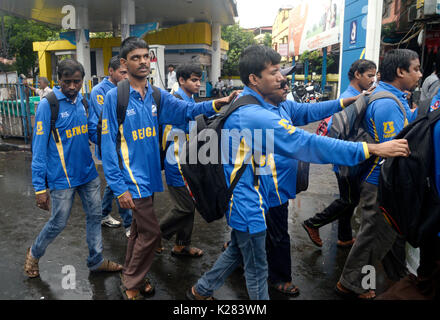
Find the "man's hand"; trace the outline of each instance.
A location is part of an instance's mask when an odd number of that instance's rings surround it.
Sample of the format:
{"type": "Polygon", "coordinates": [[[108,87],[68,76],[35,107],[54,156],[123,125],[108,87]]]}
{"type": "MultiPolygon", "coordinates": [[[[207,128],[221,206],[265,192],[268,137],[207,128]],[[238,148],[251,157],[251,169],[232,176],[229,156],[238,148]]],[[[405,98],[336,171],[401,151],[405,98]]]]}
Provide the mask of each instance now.
{"type": "Polygon", "coordinates": [[[367,144],[370,153],[384,158],[395,157],[408,157],[410,153],[408,143],[406,139],[399,139],[393,140],[388,141],[378,144],[367,144]]]}
{"type": "Polygon", "coordinates": [[[214,100],[215,106],[216,109],[218,110],[225,105],[230,104],[234,99],[236,97],[243,91],[241,90],[234,90],[229,96],[214,100]]]}
{"type": "Polygon", "coordinates": [[[343,105],[346,107],[355,102],[357,99],[367,95],[370,95],[376,88],[375,86],[371,86],[368,90],[365,90],[356,96],[351,97],[343,99],[343,105]]]}
{"type": "Polygon", "coordinates": [[[128,191],[127,191],[124,193],[118,198],[119,204],[122,207],[120,208],[129,209],[135,209],[135,205],[133,201],[131,193],[128,191]]]}
{"type": "Polygon", "coordinates": [[[49,207],[50,201],[50,197],[48,192],[47,191],[45,192],[40,194],[36,194],[36,203],[37,207],[44,210],[49,211],[50,205],[49,207]]]}

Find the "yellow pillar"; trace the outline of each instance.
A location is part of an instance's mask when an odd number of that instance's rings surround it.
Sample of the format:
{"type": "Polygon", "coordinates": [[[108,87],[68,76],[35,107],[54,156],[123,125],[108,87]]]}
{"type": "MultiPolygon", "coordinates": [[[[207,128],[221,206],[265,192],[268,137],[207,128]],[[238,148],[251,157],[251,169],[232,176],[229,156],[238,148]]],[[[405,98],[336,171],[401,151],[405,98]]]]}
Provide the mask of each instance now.
{"type": "Polygon", "coordinates": [[[112,57],[112,47],[110,46],[104,46],[103,49],[103,61],[104,67],[103,65],[104,73],[107,77],[109,75],[108,70],[108,65],[112,57]]]}
{"type": "Polygon", "coordinates": [[[38,51],[39,67],[40,72],[39,76],[42,77],[46,77],[50,82],[52,79],[52,72],[51,59],[51,55],[50,51],[38,51]]]}

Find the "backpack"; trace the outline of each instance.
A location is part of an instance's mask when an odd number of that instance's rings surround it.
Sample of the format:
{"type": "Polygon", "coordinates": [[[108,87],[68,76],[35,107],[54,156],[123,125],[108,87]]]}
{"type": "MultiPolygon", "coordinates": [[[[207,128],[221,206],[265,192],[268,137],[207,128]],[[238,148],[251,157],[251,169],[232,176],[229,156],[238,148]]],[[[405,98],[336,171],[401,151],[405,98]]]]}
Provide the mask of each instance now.
{"type": "MultiPolygon", "coordinates": [[[[233,191],[249,163],[244,163],[237,172],[234,179],[228,188],[222,162],[221,152],[218,152],[218,157],[216,163],[201,164],[198,160],[195,164],[191,164],[190,159],[190,154],[191,150],[197,150],[197,154],[207,143],[205,139],[208,131],[214,130],[217,134],[218,140],[218,150],[221,151],[221,130],[227,118],[235,111],[242,106],[252,104],[261,104],[256,98],[250,95],[246,95],[237,99],[229,105],[223,107],[220,113],[213,117],[208,118],[204,115],[198,115],[195,120],[197,124],[196,130],[196,137],[190,140],[185,142],[180,157],[184,160],[181,164],[185,185],[193,199],[198,212],[208,223],[222,218],[227,210],[229,202],[232,196],[233,191]]],[[[258,178],[254,173],[254,184],[258,182],[258,178]]]]}
{"type": "Polygon", "coordinates": [[[296,195],[303,191],[305,191],[308,189],[309,181],[309,173],[310,163],[299,160],[298,159],[297,168],[296,191],[296,195]]]}
{"type": "Polygon", "coordinates": [[[394,139],[407,139],[411,153],[407,158],[403,157],[391,158],[385,160],[381,167],[378,194],[379,205],[382,212],[397,233],[406,237],[406,241],[414,247],[418,247],[431,237],[440,231],[440,201],[432,175],[434,171],[434,148],[432,136],[433,125],[440,119],[440,110],[429,112],[429,104],[424,103],[424,106],[420,106],[417,118],[400,132],[394,139]]]}
{"type": "Polygon", "coordinates": [[[331,118],[331,116],[325,119],[320,122],[316,131],[316,134],[322,136],[327,136],[328,134],[328,124],[331,118]]]}
{"type": "MultiPolygon", "coordinates": [[[[56,144],[60,143],[60,139],[55,124],[58,118],[59,110],[59,103],[57,98],[54,92],[52,91],[45,96],[50,105],[51,112],[50,129],[54,137],[56,144]]],[[[82,102],[86,112],[86,113],[88,117],[88,104],[87,99],[83,96],[82,102]]]]}
{"type": "MultiPolygon", "coordinates": [[[[331,128],[328,137],[344,140],[358,142],[377,143],[368,132],[367,128],[364,127],[364,118],[368,105],[377,100],[385,98],[393,99],[399,106],[406,120],[406,112],[401,102],[391,93],[387,91],[381,91],[370,95],[360,97],[352,104],[341,111],[333,115],[331,128]]],[[[355,166],[338,166],[340,177],[361,177],[366,171],[370,169],[377,157],[371,157],[355,166]]]]}
{"type": "MultiPolygon", "coordinates": [[[[117,109],[116,109],[118,128],[125,120],[126,112],[129,101],[130,85],[128,79],[118,82],[117,89],[117,109]]],[[[102,138],[102,111],[98,121],[97,130],[97,137],[98,155],[102,158],[101,144],[102,138]]],[[[153,93],[153,99],[157,106],[157,114],[159,117],[159,113],[161,102],[161,94],[160,89],[152,85],[153,93]]],[[[121,146],[121,138],[119,130],[118,131],[116,141],[116,149],[119,150],[121,146]]],[[[119,166],[121,169],[123,168],[122,161],[118,153],[119,166]]],[[[161,168],[163,168],[163,163],[164,155],[161,150],[161,168]]],[[[161,126],[159,126],[159,141],[161,141],[161,137],[162,133],[161,126]]]]}

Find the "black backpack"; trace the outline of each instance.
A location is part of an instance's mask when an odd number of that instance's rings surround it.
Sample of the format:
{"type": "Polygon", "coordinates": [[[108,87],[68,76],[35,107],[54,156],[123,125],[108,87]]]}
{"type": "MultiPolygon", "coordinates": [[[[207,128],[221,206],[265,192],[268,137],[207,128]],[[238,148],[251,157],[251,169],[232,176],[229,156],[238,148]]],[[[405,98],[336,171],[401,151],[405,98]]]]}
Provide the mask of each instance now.
{"type": "MultiPolygon", "coordinates": [[[[57,120],[59,112],[59,103],[57,98],[54,92],[52,91],[45,96],[50,105],[51,112],[50,129],[54,137],[56,143],[60,143],[60,138],[57,131],[55,124],[57,120]]],[[[83,96],[82,102],[85,109],[87,116],[88,114],[88,104],[87,99],[83,96]]]]}
{"type": "Polygon", "coordinates": [[[394,139],[407,139],[411,153],[409,157],[387,158],[382,165],[379,183],[378,198],[381,210],[389,222],[398,233],[406,237],[406,241],[414,247],[418,247],[431,237],[440,231],[440,200],[436,190],[433,178],[434,166],[434,146],[432,136],[433,126],[440,118],[440,110],[429,112],[429,103],[421,103],[417,118],[400,132],[394,139]]]}
{"type": "MultiPolygon", "coordinates": [[[[256,98],[250,95],[246,95],[237,99],[228,106],[224,106],[219,114],[209,118],[204,115],[200,115],[196,117],[197,127],[192,130],[197,130],[194,138],[184,144],[180,157],[184,160],[181,164],[182,171],[185,183],[195,203],[197,210],[208,223],[223,217],[228,208],[228,204],[232,196],[233,190],[247,167],[248,163],[244,163],[237,172],[234,179],[229,187],[227,185],[222,163],[221,151],[221,130],[227,118],[236,110],[242,106],[252,104],[260,104],[256,98]],[[217,163],[202,164],[198,161],[194,164],[190,164],[190,154],[191,150],[197,150],[197,155],[201,147],[208,143],[205,139],[207,131],[213,130],[217,133],[218,141],[218,156],[217,163]]],[[[259,182],[254,173],[254,184],[259,182]]],[[[192,132],[190,136],[194,136],[192,132]]]]}
{"type": "MultiPolygon", "coordinates": [[[[117,89],[117,111],[116,109],[118,128],[124,122],[126,114],[127,107],[129,102],[130,86],[128,79],[118,82],[117,89]]],[[[102,111],[98,121],[97,130],[97,139],[98,153],[101,158],[102,156],[101,146],[102,134],[102,111]]],[[[160,89],[152,85],[153,93],[153,98],[157,106],[157,114],[159,117],[159,113],[161,102],[161,94],[160,89]]],[[[118,131],[116,141],[116,149],[119,150],[121,145],[121,138],[119,130],[118,131]]],[[[118,152],[119,166],[121,169],[123,168],[122,161],[118,152]]],[[[161,168],[163,168],[163,160],[164,156],[161,150],[161,168]]],[[[161,141],[162,131],[159,125],[159,141],[161,141]]]]}
{"type": "MultiPolygon", "coordinates": [[[[406,120],[406,112],[401,102],[397,98],[397,97],[388,91],[381,91],[370,95],[360,97],[352,104],[341,111],[333,115],[331,127],[328,133],[329,137],[348,141],[373,143],[377,143],[364,126],[364,118],[368,105],[377,100],[385,98],[389,98],[394,100],[398,104],[406,120]]],[[[361,177],[365,172],[365,171],[370,169],[377,157],[371,157],[355,166],[338,166],[339,170],[339,175],[342,177],[361,177]]]]}

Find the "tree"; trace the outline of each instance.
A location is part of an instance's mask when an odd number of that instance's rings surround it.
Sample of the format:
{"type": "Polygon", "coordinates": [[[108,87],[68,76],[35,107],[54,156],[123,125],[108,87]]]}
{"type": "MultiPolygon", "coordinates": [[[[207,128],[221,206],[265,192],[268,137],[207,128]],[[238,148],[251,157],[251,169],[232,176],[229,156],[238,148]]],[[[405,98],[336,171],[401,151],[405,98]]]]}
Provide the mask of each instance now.
{"type": "Polygon", "coordinates": [[[272,47],[272,37],[270,33],[265,33],[263,41],[263,45],[267,46],[268,47],[272,47]]]}
{"type": "Polygon", "coordinates": [[[229,42],[229,50],[227,53],[227,59],[223,66],[222,74],[229,76],[235,76],[239,75],[239,71],[238,66],[239,58],[242,52],[247,46],[252,45],[257,43],[254,39],[254,34],[241,28],[238,24],[234,25],[228,26],[222,26],[222,39],[229,42]]]}
{"type": "Polygon", "coordinates": [[[37,52],[33,52],[33,42],[38,41],[45,41],[56,36],[59,30],[54,27],[50,27],[32,20],[28,20],[16,17],[8,16],[4,16],[4,22],[5,28],[4,28],[7,51],[7,58],[15,57],[16,61],[15,65],[18,73],[22,73],[28,76],[33,75],[33,71],[37,65],[38,61],[37,52]]]}

